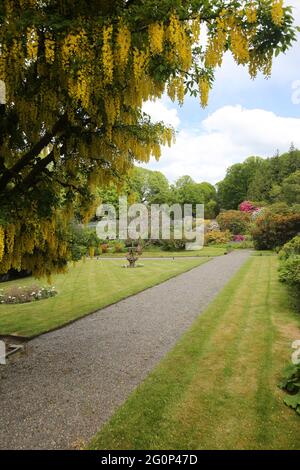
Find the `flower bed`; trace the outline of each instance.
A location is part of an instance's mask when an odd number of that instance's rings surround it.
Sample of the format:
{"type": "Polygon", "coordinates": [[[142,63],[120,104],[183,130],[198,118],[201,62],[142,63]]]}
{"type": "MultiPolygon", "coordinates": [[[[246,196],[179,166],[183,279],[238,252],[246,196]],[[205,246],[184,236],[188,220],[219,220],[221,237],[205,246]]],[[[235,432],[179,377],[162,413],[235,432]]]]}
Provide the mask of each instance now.
{"type": "Polygon", "coordinates": [[[27,303],[41,300],[53,297],[58,294],[54,287],[41,287],[34,285],[23,287],[12,287],[6,291],[0,290],[0,304],[12,304],[27,303]]]}

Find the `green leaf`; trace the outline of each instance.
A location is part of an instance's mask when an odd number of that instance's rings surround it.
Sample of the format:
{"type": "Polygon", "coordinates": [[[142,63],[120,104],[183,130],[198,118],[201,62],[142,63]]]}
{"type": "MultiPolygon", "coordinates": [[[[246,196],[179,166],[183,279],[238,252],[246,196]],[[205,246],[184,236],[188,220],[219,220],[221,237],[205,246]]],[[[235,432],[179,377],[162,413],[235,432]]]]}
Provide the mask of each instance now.
{"type": "Polygon", "coordinates": [[[297,410],[298,406],[300,410],[300,392],[299,392],[295,395],[290,395],[288,396],[284,399],[284,403],[288,406],[296,410],[297,410]]]}

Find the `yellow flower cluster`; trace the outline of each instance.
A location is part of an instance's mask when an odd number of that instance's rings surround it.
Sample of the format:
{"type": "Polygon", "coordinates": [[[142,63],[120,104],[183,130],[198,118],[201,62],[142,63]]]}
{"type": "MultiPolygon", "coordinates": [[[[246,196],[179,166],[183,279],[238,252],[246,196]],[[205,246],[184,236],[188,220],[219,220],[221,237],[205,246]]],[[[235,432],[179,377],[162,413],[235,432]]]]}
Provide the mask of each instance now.
{"type": "Polygon", "coordinates": [[[36,60],[37,59],[38,51],[38,35],[37,30],[33,27],[27,29],[27,54],[28,58],[32,60],[36,60]]]}
{"type": "Polygon", "coordinates": [[[168,40],[172,45],[176,47],[180,47],[180,43],[182,38],[182,33],[181,26],[180,22],[178,18],[175,14],[172,14],[170,18],[169,27],[168,25],[167,32],[167,36],[168,40]]]}
{"type": "Polygon", "coordinates": [[[272,19],[274,23],[275,24],[279,26],[282,24],[284,15],[283,4],[283,0],[273,0],[272,7],[272,19]]]}
{"type": "Polygon", "coordinates": [[[231,46],[231,50],[235,59],[238,64],[246,64],[249,60],[250,57],[249,52],[249,47],[247,38],[244,34],[239,26],[234,26],[230,32],[231,46]]]}
{"type": "Polygon", "coordinates": [[[6,73],[5,68],[6,70],[6,54],[2,52],[1,54],[0,52],[0,80],[5,81],[5,77],[6,73]]]}
{"type": "Polygon", "coordinates": [[[77,56],[80,58],[84,57],[87,50],[88,42],[86,34],[84,30],[79,31],[81,32],[75,33],[69,33],[65,38],[62,44],[61,50],[64,69],[68,67],[71,56],[77,56]]]}
{"type": "Polygon", "coordinates": [[[116,38],[116,62],[122,70],[124,69],[127,64],[129,56],[129,54],[131,43],[131,33],[127,26],[121,23],[120,22],[116,38]]]}
{"type": "Polygon", "coordinates": [[[50,34],[48,34],[46,35],[45,44],[45,56],[46,62],[50,64],[54,62],[55,58],[55,42],[50,34]]]}
{"type": "Polygon", "coordinates": [[[257,19],[257,10],[254,4],[252,3],[251,5],[246,8],[246,16],[249,23],[256,23],[257,19]]]}
{"type": "Polygon", "coordinates": [[[208,81],[206,78],[202,78],[199,80],[199,84],[200,98],[201,105],[204,109],[207,106],[209,97],[210,86],[208,81]]]}
{"type": "Polygon", "coordinates": [[[164,27],[163,23],[154,23],[149,25],[148,30],[149,37],[150,49],[153,54],[159,54],[163,52],[164,46],[164,27]]]}
{"type": "Polygon", "coordinates": [[[116,121],[118,118],[120,114],[120,103],[119,96],[115,95],[109,95],[106,97],[105,104],[105,109],[106,113],[107,121],[109,125],[113,125],[116,121]]]}
{"type": "Polygon", "coordinates": [[[184,104],[183,103],[185,94],[184,75],[180,75],[175,77],[169,81],[167,92],[168,90],[168,95],[172,101],[175,101],[176,97],[180,105],[184,104]]]}
{"type": "Polygon", "coordinates": [[[113,80],[114,63],[113,59],[113,55],[111,43],[112,39],[113,29],[112,25],[103,27],[103,35],[102,58],[103,67],[104,83],[107,84],[111,84],[113,80]]]}
{"type": "Polygon", "coordinates": [[[4,238],[5,234],[4,230],[2,226],[0,226],[0,263],[2,259],[4,254],[5,243],[4,238]]]}
{"type": "Polygon", "coordinates": [[[166,34],[167,39],[171,45],[172,49],[169,54],[170,54],[170,61],[172,62],[178,58],[180,62],[181,66],[184,71],[188,71],[190,69],[192,62],[192,41],[188,33],[188,27],[183,23],[185,22],[180,22],[179,18],[173,14],[170,18],[170,22],[166,34]]]}
{"type": "Polygon", "coordinates": [[[149,58],[149,51],[147,50],[140,50],[136,48],[134,48],[133,55],[133,72],[136,82],[140,80],[143,76],[147,67],[149,58]]]}
{"type": "Polygon", "coordinates": [[[205,56],[205,65],[208,67],[216,67],[217,65],[221,66],[224,52],[227,40],[227,30],[226,23],[223,17],[217,20],[217,29],[216,34],[212,37],[210,37],[208,43],[205,56]]]}
{"type": "Polygon", "coordinates": [[[13,250],[14,246],[15,236],[15,226],[16,225],[10,224],[6,227],[5,232],[5,245],[7,253],[11,254],[13,250]]]}

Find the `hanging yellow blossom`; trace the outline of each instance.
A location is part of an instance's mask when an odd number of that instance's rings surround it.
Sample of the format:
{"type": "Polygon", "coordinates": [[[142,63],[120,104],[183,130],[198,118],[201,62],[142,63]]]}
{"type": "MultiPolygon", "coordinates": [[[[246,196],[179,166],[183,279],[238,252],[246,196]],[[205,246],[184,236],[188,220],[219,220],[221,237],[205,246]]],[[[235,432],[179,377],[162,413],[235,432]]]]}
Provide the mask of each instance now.
{"type": "Polygon", "coordinates": [[[4,253],[5,244],[4,241],[4,237],[5,233],[3,228],[4,227],[0,226],[0,261],[2,260],[4,253]]]}
{"type": "Polygon", "coordinates": [[[149,57],[149,55],[148,51],[140,50],[136,48],[134,48],[133,55],[133,68],[134,76],[136,81],[140,80],[144,73],[146,68],[149,57]]]}
{"type": "Polygon", "coordinates": [[[10,224],[6,227],[5,232],[5,244],[7,253],[11,254],[13,250],[14,246],[15,236],[15,225],[11,224],[10,224]]]}
{"type": "Polygon", "coordinates": [[[114,68],[113,55],[111,44],[113,29],[112,25],[108,25],[110,26],[105,26],[103,29],[103,43],[102,52],[104,83],[108,84],[112,83],[113,79],[113,72],[114,68]]]}
{"type": "Polygon", "coordinates": [[[240,27],[236,26],[232,30],[230,34],[231,44],[231,50],[235,59],[237,63],[242,64],[246,64],[249,60],[249,49],[248,42],[246,37],[243,33],[240,27]]]}
{"type": "Polygon", "coordinates": [[[283,0],[273,0],[272,7],[272,19],[274,23],[275,24],[279,26],[282,24],[284,15],[283,4],[283,0]]]}
{"type": "Polygon", "coordinates": [[[116,59],[118,65],[123,69],[126,65],[128,61],[130,48],[131,44],[131,33],[127,26],[123,25],[125,24],[120,23],[116,37],[117,56],[116,59]]]}
{"type": "Polygon", "coordinates": [[[55,42],[50,34],[48,34],[46,35],[45,44],[45,56],[46,62],[50,64],[54,62],[55,58],[55,42]]]}
{"type": "Polygon", "coordinates": [[[252,4],[246,8],[246,13],[247,19],[249,23],[256,23],[257,19],[257,11],[255,6],[252,2],[252,4]]]}
{"type": "Polygon", "coordinates": [[[28,28],[27,31],[27,54],[28,58],[32,60],[36,60],[37,59],[38,51],[38,34],[35,28],[28,28]]]}
{"type": "Polygon", "coordinates": [[[163,23],[154,23],[150,25],[149,25],[148,29],[149,37],[150,49],[153,54],[158,54],[162,52],[164,47],[164,27],[163,23]]]}
{"type": "Polygon", "coordinates": [[[201,78],[199,82],[200,99],[201,105],[204,109],[207,106],[208,102],[210,87],[208,80],[205,78],[201,78]]]}
{"type": "Polygon", "coordinates": [[[170,18],[170,22],[168,27],[167,30],[167,36],[170,43],[176,47],[181,45],[180,44],[182,39],[182,33],[180,21],[176,15],[172,14],[170,18]]]}

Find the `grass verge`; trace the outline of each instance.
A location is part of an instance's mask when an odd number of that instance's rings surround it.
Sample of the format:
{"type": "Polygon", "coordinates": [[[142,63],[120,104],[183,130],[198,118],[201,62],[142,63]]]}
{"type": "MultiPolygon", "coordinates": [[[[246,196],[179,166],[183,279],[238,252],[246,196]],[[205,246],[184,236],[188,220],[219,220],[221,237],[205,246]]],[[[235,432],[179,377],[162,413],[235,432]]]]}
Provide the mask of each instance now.
{"type": "Polygon", "coordinates": [[[90,444],[91,449],[240,449],[300,449],[299,417],[283,404],[283,393],[277,386],[283,368],[290,359],[292,341],[300,337],[299,316],[292,308],[286,289],[278,281],[276,256],[258,256],[250,258],[240,271],[230,282],[202,316],[198,318],[192,327],[95,437],[90,444]]]}

